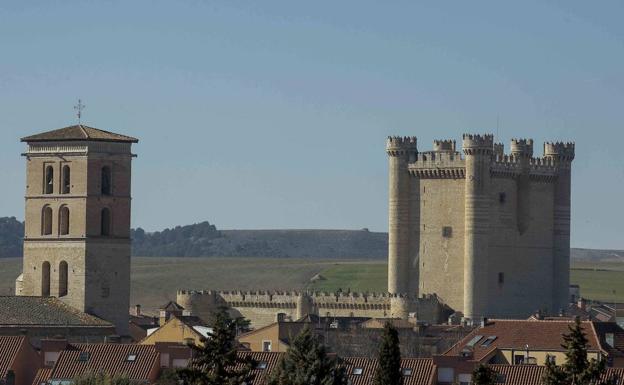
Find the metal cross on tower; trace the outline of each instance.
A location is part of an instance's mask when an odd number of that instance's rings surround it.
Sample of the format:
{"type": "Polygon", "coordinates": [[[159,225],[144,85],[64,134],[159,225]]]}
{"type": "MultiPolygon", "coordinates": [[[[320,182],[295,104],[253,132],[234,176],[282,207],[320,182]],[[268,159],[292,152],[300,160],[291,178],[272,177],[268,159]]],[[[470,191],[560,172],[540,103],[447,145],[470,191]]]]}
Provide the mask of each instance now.
{"type": "Polygon", "coordinates": [[[77,113],[78,121],[79,125],[81,123],[81,119],[82,111],[86,106],[83,104],[82,103],[80,98],[78,101],[78,104],[74,106],[74,109],[78,111],[77,113]]]}

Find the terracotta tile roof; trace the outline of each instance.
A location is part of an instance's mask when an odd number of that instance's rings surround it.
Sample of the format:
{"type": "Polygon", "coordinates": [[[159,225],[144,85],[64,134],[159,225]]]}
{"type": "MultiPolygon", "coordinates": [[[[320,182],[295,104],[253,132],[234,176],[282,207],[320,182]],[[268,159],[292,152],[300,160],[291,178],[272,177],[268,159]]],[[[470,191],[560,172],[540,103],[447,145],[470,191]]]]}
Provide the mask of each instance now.
{"type": "MultiPolygon", "coordinates": [[[[401,360],[401,366],[405,374],[403,378],[403,385],[426,385],[435,384],[434,377],[435,371],[432,359],[414,358],[405,358],[401,360]],[[408,376],[407,374],[411,370],[408,376]]],[[[356,357],[358,358],[345,358],[344,361],[351,385],[366,385],[373,384],[374,375],[377,367],[377,360],[375,359],[356,357]],[[362,374],[356,374],[360,368],[362,374]]]]}
{"type": "Polygon", "coordinates": [[[62,351],[49,378],[54,380],[71,379],[89,372],[103,372],[109,374],[125,375],[132,380],[148,380],[154,369],[160,367],[160,357],[154,345],[120,344],[112,344],[99,343],[95,344],[72,344],[67,349],[62,351]],[[132,361],[128,358],[134,354],[136,358],[132,361]]]}
{"type": "MultiPolygon", "coordinates": [[[[496,384],[505,385],[542,385],[542,377],[545,372],[546,368],[545,366],[530,365],[489,365],[493,370],[498,373],[496,384]]],[[[607,368],[607,369],[601,378],[602,381],[610,380],[615,378],[618,379],[617,384],[621,384],[624,377],[624,368],[607,368]]]]}
{"type": "Polygon", "coordinates": [[[617,324],[613,322],[593,322],[592,325],[594,329],[602,350],[615,357],[620,357],[624,356],[624,330],[617,324]],[[606,338],[607,334],[613,334],[613,347],[608,343],[606,338]]]}
{"type": "MultiPolygon", "coordinates": [[[[573,321],[545,321],[523,320],[490,320],[487,325],[476,329],[446,352],[445,355],[457,356],[465,349],[471,349],[467,345],[477,337],[482,336],[473,346],[474,359],[478,361],[484,358],[496,348],[501,349],[524,349],[528,343],[530,349],[537,350],[564,351],[561,346],[563,342],[562,335],[569,333],[568,325],[573,325],[573,321]],[[483,346],[484,341],[489,337],[496,337],[489,345],[483,346]]],[[[588,340],[588,351],[601,351],[601,346],[591,322],[583,321],[582,326],[588,340]]]]}
{"type": "Polygon", "coordinates": [[[114,327],[110,323],[94,316],[82,312],[67,305],[55,297],[2,296],[0,296],[0,327],[15,326],[68,326],[103,327],[114,327]]]}
{"type": "Polygon", "coordinates": [[[22,348],[27,342],[25,336],[0,336],[0,379],[4,379],[9,369],[13,367],[16,357],[22,348]]]}
{"type": "Polygon", "coordinates": [[[106,131],[83,125],[76,125],[25,137],[20,140],[23,142],[58,141],[97,141],[120,142],[137,143],[138,139],[131,137],[106,131]]]}
{"type": "Polygon", "coordinates": [[[490,365],[490,368],[494,370],[497,374],[497,384],[512,385],[542,385],[542,377],[546,367],[545,366],[527,365],[490,365]]]}
{"type": "MultiPolygon", "coordinates": [[[[253,385],[265,385],[270,374],[277,365],[284,353],[256,352],[239,352],[239,357],[250,357],[257,363],[256,368],[251,372],[254,376],[253,385]]],[[[243,365],[239,364],[234,368],[238,369],[242,368],[243,365]]]]}
{"type": "Polygon", "coordinates": [[[50,377],[52,370],[51,368],[42,368],[37,371],[37,372],[35,377],[32,383],[32,385],[42,385],[46,384],[50,377]]]}

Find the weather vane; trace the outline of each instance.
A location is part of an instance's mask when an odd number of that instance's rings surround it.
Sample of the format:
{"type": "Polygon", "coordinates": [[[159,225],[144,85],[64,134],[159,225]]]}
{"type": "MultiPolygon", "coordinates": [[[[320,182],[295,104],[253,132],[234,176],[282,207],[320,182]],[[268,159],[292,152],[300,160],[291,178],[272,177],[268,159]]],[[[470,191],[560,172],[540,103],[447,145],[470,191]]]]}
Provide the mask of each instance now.
{"type": "Polygon", "coordinates": [[[83,104],[82,103],[80,98],[78,101],[78,104],[74,106],[74,109],[78,111],[77,113],[78,121],[79,125],[81,122],[82,111],[86,106],[83,104]]]}

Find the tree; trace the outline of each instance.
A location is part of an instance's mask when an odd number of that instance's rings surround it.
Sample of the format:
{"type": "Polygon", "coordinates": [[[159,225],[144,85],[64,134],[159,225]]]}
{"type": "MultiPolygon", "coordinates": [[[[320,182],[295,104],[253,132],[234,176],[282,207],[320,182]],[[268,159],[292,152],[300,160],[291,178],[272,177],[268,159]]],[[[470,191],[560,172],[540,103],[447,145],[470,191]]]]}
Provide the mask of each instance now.
{"type": "Polygon", "coordinates": [[[239,385],[253,381],[252,370],[256,364],[249,356],[243,357],[237,354],[237,344],[236,340],[237,330],[242,321],[230,317],[225,307],[220,307],[215,314],[212,324],[212,332],[208,334],[208,338],[203,340],[203,346],[192,346],[195,355],[189,368],[183,369],[177,372],[184,385],[239,385]]]}
{"type": "Polygon", "coordinates": [[[583,331],[581,321],[577,318],[574,324],[569,326],[569,333],[563,336],[564,342],[561,346],[566,349],[566,361],[563,365],[559,366],[549,360],[546,366],[546,371],[542,381],[544,385],[606,385],[611,382],[601,382],[600,379],[605,372],[606,368],[606,361],[593,359],[589,360],[587,356],[587,339],[583,331]]]}
{"type": "Polygon", "coordinates": [[[316,338],[307,325],[298,336],[294,338],[291,345],[274,370],[271,374],[268,381],[268,385],[347,385],[347,378],[344,368],[340,366],[338,359],[328,356],[325,348],[316,338]]]}
{"type": "Polygon", "coordinates": [[[87,373],[83,375],[77,377],[73,379],[72,384],[75,385],[138,385],[140,381],[136,381],[130,380],[127,376],[121,375],[110,375],[106,373],[102,372],[98,372],[94,373],[87,373]]]}
{"type": "Polygon", "coordinates": [[[401,357],[398,333],[397,331],[390,322],[386,322],[378,354],[378,366],[375,373],[374,381],[374,385],[398,385],[402,384],[403,377],[401,371],[401,357]]]}
{"type": "Polygon", "coordinates": [[[495,371],[488,366],[481,364],[472,372],[472,385],[495,385],[497,381],[497,375],[495,371]]]}

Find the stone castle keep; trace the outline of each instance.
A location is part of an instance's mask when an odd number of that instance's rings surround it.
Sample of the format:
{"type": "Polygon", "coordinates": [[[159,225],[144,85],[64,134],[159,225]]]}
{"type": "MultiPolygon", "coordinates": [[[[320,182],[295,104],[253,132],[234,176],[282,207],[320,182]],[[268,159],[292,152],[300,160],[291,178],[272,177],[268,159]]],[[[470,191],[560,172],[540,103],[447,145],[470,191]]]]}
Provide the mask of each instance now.
{"type": "MultiPolygon", "coordinates": [[[[442,301],[469,319],[484,317],[522,318],[539,309],[551,313],[567,308],[569,300],[570,216],[570,174],[574,151],[574,143],[545,143],[543,157],[533,158],[533,140],[511,140],[510,154],[505,154],[503,144],[494,143],[492,135],[464,135],[461,153],[456,148],[455,141],[447,140],[435,141],[433,151],[418,152],[416,137],[392,137],[388,139],[386,148],[389,159],[389,264],[388,293],[436,293],[442,301]]],[[[410,304],[405,303],[392,307],[392,315],[404,317],[410,304]]]]}
{"type": "Polygon", "coordinates": [[[23,272],[16,282],[16,295],[33,296],[55,296],[76,309],[97,316],[114,324],[119,335],[128,334],[131,241],[130,236],[131,182],[131,146],[137,139],[84,126],[78,125],[23,138],[27,144],[26,159],[27,181],[25,203],[25,226],[23,272]]]}
{"type": "Polygon", "coordinates": [[[444,322],[452,309],[463,313],[467,320],[476,320],[481,317],[524,318],[538,310],[553,314],[567,308],[569,296],[570,216],[570,174],[574,151],[574,143],[545,143],[542,158],[533,157],[533,140],[512,140],[509,154],[504,154],[504,145],[494,142],[492,135],[464,135],[461,153],[453,140],[436,140],[432,151],[418,152],[416,137],[389,137],[385,146],[389,159],[389,212],[388,293],[306,293],[224,292],[180,290],[176,301],[192,313],[205,317],[219,304],[227,305],[235,313],[251,320],[254,326],[265,325],[281,317],[295,319],[308,313],[323,316],[389,317],[414,318],[429,322],[444,322]]]}

